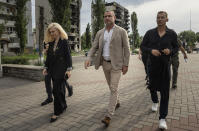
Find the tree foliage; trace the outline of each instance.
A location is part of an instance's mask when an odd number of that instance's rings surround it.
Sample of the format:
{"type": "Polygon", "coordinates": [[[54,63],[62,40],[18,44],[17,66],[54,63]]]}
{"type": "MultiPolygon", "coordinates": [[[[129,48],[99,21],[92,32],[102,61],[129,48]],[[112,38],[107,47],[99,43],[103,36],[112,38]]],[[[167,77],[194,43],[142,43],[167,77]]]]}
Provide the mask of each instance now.
{"type": "Polygon", "coordinates": [[[196,41],[199,42],[199,32],[197,32],[196,35],[196,41]]]}
{"type": "Polygon", "coordinates": [[[91,37],[90,24],[88,22],[86,30],[86,35],[85,33],[86,37],[86,48],[90,48],[91,46],[91,37]]]}
{"type": "MultiPolygon", "coordinates": [[[[0,39],[4,31],[5,27],[4,23],[1,23],[0,26],[0,39]]],[[[2,5],[0,3],[0,10],[2,10],[2,5]]]]}
{"type": "Polygon", "coordinates": [[[134,42],[133,36],[134,37],[133,33],[132,32],[129,36],[129,40],[130,44],[134,47],[131,48],[139,48],[143,38],[141,35],[140,37],[138,33],[138,37],[136,39],[135,44],[133,44],[134,42]]]}
{"type": "Polygon", "coordinates": [[[131,15],[131,20],[132,34],[130,35],[131,39],[131,43],[133,46],[134,47],[138,48],[140,44],[139,39],[140,41],[139,37],[138,28],[137,30],[137,25],[138,21],[136,12],[133,12],[131,15]]]}
{"type": "Polygon", "coordinates": [[[51,8],[52,18],[52,22],[56,22],[60,24],[65,30],[66,32],[70,32],[71,22],[70,17],[71,19],[71,11],[70,6],[71,0],[48,0],[50,4],[51,8]]]}
{"type": "Polygon", "coordinates": [[[192,46],[193,48],[195,41],[196,43],[196,36],[195,32],[191,31],[182,31],[184,32],[180,32],[178,36],[180,39],[180,40],[184,41],[185,40],[186,41],[188,46],[192,46]]]}
{"type": "Polygon", "coordinates": [[[25,14],[26,14],[26,3],[30,0],[16,0],[16,15],[15,19],[16,17],[15,27],[17,35],[20,40],[20,52],[23,53],[24,51],[25,46],[27,42],[27,31],[26,26],[28,23],[28,21],[25,14]]]}
{"type": "Polygon", "coordinates": [[[90,25],[88,22],[87,27],[85,32],[81,37],[81,44],[83,49],[89,49],[91,46],[91,36],[90,25]]]}
{"type": "Polygon", "coordinates": [[[85,31],[81,36],[81,45],[82,49],[86,49],[86,37],[85,33],[86,35],[85,31]]]}
{"type": "Polygon", "coordinates": [[[93,40],[95,36],[98,31],[104,27],[104,21],[105,5],[105,1],[103,0],[94,0],[95,2],[92,1],[92,10],[93,16],[92,31],[92,38],[93,40]]]}

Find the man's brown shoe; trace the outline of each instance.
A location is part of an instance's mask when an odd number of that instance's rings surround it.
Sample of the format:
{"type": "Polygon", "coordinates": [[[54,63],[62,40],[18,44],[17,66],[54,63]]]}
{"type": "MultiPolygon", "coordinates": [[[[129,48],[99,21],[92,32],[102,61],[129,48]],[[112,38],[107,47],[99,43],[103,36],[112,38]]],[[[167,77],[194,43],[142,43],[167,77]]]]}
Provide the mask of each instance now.
{"type": "Polygon", "coordinates": [[[120,107],[120,103],[117,103],[115,109],[116,110],[120,107]]]}
{"type": "Polygon", "coordinates": [[[106,127],[108,127],[110,123],[111,118],[106,116],[105,117],[101,122],[105,124],[106,127]]]}

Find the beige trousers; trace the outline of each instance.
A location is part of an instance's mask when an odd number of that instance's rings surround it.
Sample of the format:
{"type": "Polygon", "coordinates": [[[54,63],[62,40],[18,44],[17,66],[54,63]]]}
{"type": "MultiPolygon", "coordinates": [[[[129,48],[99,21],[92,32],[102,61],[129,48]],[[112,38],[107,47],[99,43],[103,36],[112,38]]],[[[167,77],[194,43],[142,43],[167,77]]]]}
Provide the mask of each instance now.
{"type": "Polygon", "coordinates": [[[121,75],[121,72],[123,71],[119,70],[114,70],[112,67],[111,63],[109,62],[103,61],[103,64],[102,65],[103,69],[107,82],[109,86],[110,92],[110,98],[108,108],[108,112],[106,116],[110,117],[110,118],[114,115],[116,104],[119,103],[118,90],[118,86],[121,75]]]}

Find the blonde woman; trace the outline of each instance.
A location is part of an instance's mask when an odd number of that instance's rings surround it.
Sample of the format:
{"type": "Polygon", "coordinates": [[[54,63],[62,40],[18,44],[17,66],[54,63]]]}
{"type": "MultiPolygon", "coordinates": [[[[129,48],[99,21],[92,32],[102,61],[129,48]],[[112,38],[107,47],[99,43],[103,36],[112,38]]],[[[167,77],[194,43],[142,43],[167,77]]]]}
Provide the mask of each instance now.
{"type": "Polygon", "coordinates": [[[61,114],[66,110],[67,106],[65,96],[65,78],[67,78],[71,76],[72,63],[72,59],[70,54],[70,50],[68,42],[68,37],[66,33],[61,26],[57,23],[51,23],[48,27],[45,34],[45,43],[48,43],[49,47],[47,52],[47,56],[45,65],[45,69],[43,70],[43,74],[46,75],[49,73],[51,75],[53,83],[53,87],[54,105],[54,113],[52,117],[51,118],[50,122],[52,122],[56,121],[60,114],[61,114]]]}

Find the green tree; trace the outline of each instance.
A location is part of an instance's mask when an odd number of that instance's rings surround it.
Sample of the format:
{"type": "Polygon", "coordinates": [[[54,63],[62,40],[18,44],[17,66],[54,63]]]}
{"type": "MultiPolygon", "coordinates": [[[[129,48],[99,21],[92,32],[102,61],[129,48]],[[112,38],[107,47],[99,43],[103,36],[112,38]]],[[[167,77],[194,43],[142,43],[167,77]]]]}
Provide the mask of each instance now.
{"type": "Polygon", "coordinates": [[[90,48],[91,46],[91,37],[90,24],[88,22],[85,35],[86,43],[86,48],[90,48]]]}
{"type": "MultiPolygon", "coordinates": [[[[4,31],[5,27],[4,23],[1,23],[0,26],[0,39],[4,31]]],[[[0,3],[0,10],[2,10],[2,5],[0,3]]]]}
{"type": "Polygon", "coordinates": [[[50,4],[51,8],[52,18],[52,22],[56,22],[60,24],[65,30],[66,32],[70,32],[71,22],[70,17],[71,19],[71,11],[70,6],[71,0],[48,0],[50,4]]]}
{"type": "Polygon", "coordinates": [[[85,33],[86,35],[85,31],[81,36],[81,45],[82,49],[86,49],[86,37],[85,33]]]}
{"type": "Polygon", "coordinates": [[[182,31],[184,32],[180,32],[178,35],[179,38],[181,38],[179,39],[183,41],[184,40],[187,42],[188,46],[194,47],[194,43],[196,42],[196,36],[195,32],[191,31],[182,31]]]}
{"type": "Polygon", "coordinates": [[[139,47],[139,35],[138,31],[137,26],[138,21],[136,12],[133,12],[131,15],[131,20],[132,34],[131,36],[132,40],[133,47],[137,47],[135,48],[139,47]]]}
{"type": "Polygon", "coordinates": [[[27,31],[26,26],[28,23],[25,13],[26,13],[26,5],[27,1],[30,1],[28,0],[16,0],[16,15],[15,19],[16,17],[15,27],[17,35],[20,41],[20,53],[23,53],[24,51],[25,46],[27,42],[27,31]]]}
{"type": "Polygon", "coordinates": [[[196,35],[196,41],[199,42],[199,32],[197,32],[196,35]]]}
{"type": "Polygon", "coordinates": [[[96,2],[93,2],[93,0],[92,0],[92,4],[91,7],[92,5],[92,12],[93,16],[91,17],[93,17],[92,28],[92,40],[94,40],[95,36],[98,31],[104,27],[104,21],[105,5],[105,1],[103,0],[94,0],[96,2]]]}

